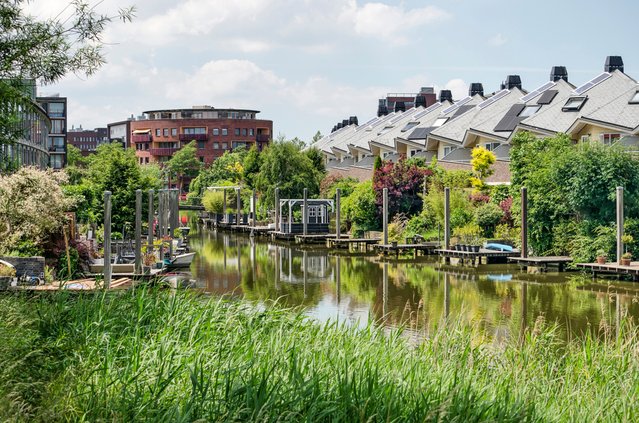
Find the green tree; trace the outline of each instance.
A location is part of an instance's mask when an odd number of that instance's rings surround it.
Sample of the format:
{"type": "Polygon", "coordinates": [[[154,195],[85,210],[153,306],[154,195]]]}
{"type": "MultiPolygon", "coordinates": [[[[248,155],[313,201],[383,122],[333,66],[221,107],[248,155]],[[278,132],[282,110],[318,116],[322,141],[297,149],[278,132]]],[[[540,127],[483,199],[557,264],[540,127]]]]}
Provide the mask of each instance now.
{"type": "Polygon", "coordinates": [[[315,147],[311,147],[307,149],[306,148],[305,153],[312,163],[316,170],[322,175],[326,173],[326,171],[323,154],[315,147]]]}
{"type": "Polygon", "coordinates": [[[323,138],[323,137],[322,133],[318,130],[315,134],[312,139],[311,144],[312,145],[316,143],[323,138]]]}
{"type": "Polygon", "coordinates": [[[351,223],[353,232],[359,232],[371,230],[379,230],[382,224],[378,218],[375,192],[373,186],[372,180],[368,180],[357,184],[351,194],[342,201],[342,213],[345,219],[351,223]]]}
{"type": "Polygon", "coordinates": [[[80,149],[71,144],[67,144],[67,166],[81,166],[85,164],[85,161],[80,149]]]}
{"type": "Polygon", "coordinates": [[[243,174],[242,178],[248,188],[255,188],[256,179],[259,173],[262,162],[262,157],[260,153],[254,145],[248,152],[245,157],[243,163],[243,174]]]}
{"type": "Polygon", "coordinates": [[[180,192],[183,192],[184,186],[184,181],[185,177],[193,177],[197,175],[201,167],[201,163],[197,156],[196,142],[192,141],[176,152],[166,164],[167,169],[178,178],[180,192]]]}

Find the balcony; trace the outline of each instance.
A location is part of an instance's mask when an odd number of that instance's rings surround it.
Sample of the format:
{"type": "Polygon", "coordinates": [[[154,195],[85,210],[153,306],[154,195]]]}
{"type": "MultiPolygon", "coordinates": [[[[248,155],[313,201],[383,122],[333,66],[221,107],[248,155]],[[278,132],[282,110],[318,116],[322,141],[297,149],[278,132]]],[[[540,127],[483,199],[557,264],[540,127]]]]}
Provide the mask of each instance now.
{"type": "Polygon", "coordinates": [[[178,151],[178,148],[151,148],[149,151],[151,155],[156,156],[171,156],[176,152],[178,151]]]}
{"type": "Polygon", "coordinates": [[[194,140],[197,141],[207,141],[208,139],[208,134],[179,134],[179,139],[180,141],[189,142],[194,140]]]}
{"type": "Polygon", "coordinates": [[[268,142],[270,139],[270,135],[266,134],[257,134],[256,137],[256,141],[261,142],[268,142]]]}
{"type": "Polygon", "coordinates": [[[150,142],[152,141],[152,137],[151,134],[139,134],[135,135],[132,135],[131,140],[135,143],[150,142]]]}

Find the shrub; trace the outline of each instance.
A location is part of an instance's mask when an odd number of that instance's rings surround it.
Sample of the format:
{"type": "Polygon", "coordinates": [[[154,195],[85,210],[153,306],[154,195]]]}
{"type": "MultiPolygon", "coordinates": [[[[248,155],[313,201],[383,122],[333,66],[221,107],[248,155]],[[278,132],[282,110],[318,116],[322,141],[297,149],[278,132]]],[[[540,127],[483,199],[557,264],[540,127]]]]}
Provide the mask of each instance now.
{"type": "Polygon", "coordinates": [[[453,230],[453,236],[457,237],[461,243],[471,243],[475,244],[479,242],[479,239],[481,235],[481,228],[475,223],[470,223],[463,226],[457,228],[453,230]]]}
{"type": "Polygon", "coordinates": [[[202,204],[207,212],[214,213],[223,213],[223,208],[224,194],[220,191],[215,191],[207,190],[202,197],[202,204]]]}
{"type": "Polygon", "coordinates": [[[69,280],[81,276],[80,259],[77,249],[73,248],[69,248],[70,268],[70,273],[69,270],[69,264],[67,260],[67,256],[66,251],[61,254],[58,261],[57,270],[57,276],[59,280],[69,280]]]}
{"type": "Polygon", "coordinates": [[[477,208],[474,213],[475,221],[482,229],[484,236],[488,237],[492,237],[496,226],[503,217],[502,209],[498,206],[491,203],[487,203],[477,208]]]}
{"type": "Polygon", "coordinates": [[[5,265],[1,263],[0,264],[0,277],[15,277],[16,275],[16,271],[14,267],[5,265]]]}

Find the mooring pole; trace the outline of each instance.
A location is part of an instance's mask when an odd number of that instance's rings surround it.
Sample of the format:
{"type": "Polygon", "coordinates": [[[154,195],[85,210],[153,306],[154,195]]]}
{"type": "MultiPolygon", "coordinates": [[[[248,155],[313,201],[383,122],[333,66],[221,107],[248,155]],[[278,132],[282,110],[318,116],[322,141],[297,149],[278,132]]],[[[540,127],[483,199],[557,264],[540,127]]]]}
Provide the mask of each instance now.
{"type": "Polygon", "coordinates": [[[236,188],[236,206],[237,204],[236,213],[236,225],[238,226],[240,225],[241,215],[241,193],[240,188],[236,188]]]}
{"type": "Polygon", "coordinates": [[[620,186],[616,188],[616,209],[617,231],[617,250],[616,248],[617,256],[617,263],[621,265],[621,258],[623,254],[623,243],[622,238],[624,234],[624,188],[620,186]]]}
{"type": "Polygon", "coordinates": [[[135,192],[136,196],[135,217],[135,265],[134,274],[142,274],[141,267],[142,262],[141,259],[141,237],[142,215],[142,190],[138,188],[135,192]]]}
{"type": "Polygon", "coordinates": [[[341,300],[341,258],[340,256],[336,256],[335,260],[336,260],[335,276],[336,282],[336,291],[337,303],[339,304],[341,300]]]}
{"type": "Polygon", "coordinates": [[[383,244],[386,245],[388,244],[388,188],[383,188],[383,244]]]}
{"type": "Polygon", "coordinates": [[[444,249],[448,250],[450,247],[450,188],[445,186],[444,191],[444,249]]]}
{"type": "Polygon", "coordinates": [[[303,194],[303,208],[302,212],[303,226],[303,235],[307,235],[308,233],[308,189],[304,187],[303,194]]]}
{"type": "Polygon", "coordinates": [[[443,272],[444,274],[444,316],[446,319],[449,317],[450,311],[450,288],[449,273],[447,272],[443,272]]]}
{"type": "Polygon", "coordinates": [[[528,225],[527,216],[528,212],[527,195],[527,188],[522,186],[521,191],[521,258],[528,258],[528,225]]]}
{"type": "Polygon", "coordinates": [[[175,231],[180,226],[179,217],[179,189],[172,189],[169,191],[170,209],[170,217],[169,221],[170,225],[170,236],[173,238],[175,231]]]}
{"type": "Polygon", "coordinates": [[[252,227],[256,227],[257,218],[256,213],[257,194],[255,189],[253,189],[252,194],[252,206],[251,204],[252,212],[251,210],[252,216],[252,227]]]}
{"type": "Polygon", "coordinates": [[[154,215],[154,190],[149,188],[148,193],[148,225],[147,244],[150,246],[147,248],[152,248],[154,237],[153,231],[154,215]]]}
{"type": "Polygon", "coordinates": [[[336,219],[336,238],[339,240],[341,236],[341,224],[340,220],[341,214],[340,216],[341,189],[337,187],[336,192],[336,215],[335,213],[336,219]]]}
{"type": "Polygon", "coordinates": [[[112,275],[111,258],[111,191],[105,191],[104,194],[104,264],[103,268],[104,274],[104,288],[109,290],[112,275]]]}
{"type": "Polygon", "coordinates": [[[230,223],[227,221],[229,220],[227,214],[227,193],[226,189],[223,189],[223,216],[222,220],[226,223],[230,223]]]}
{"type": "MultiPolygon", "coordinates": [[[[382,311],[384,318],[386,318],[388,311],[388,297],[389,279],[388,264],[386,261],[383,265],[383,276],[382,306],[383,310],[382,311]]],[[[383,189],[386,190],[386,188],[383,189]]]]}
{"type": "Polygon", "coordinates": [[[281,231],[280,222],[280,197],[279,199],[280,192],[279,188],[275,188],[274,197],[275,195],[274,203],[275,201],[275,214],[274,218],[275,230],[277,231],[281,231]]]}

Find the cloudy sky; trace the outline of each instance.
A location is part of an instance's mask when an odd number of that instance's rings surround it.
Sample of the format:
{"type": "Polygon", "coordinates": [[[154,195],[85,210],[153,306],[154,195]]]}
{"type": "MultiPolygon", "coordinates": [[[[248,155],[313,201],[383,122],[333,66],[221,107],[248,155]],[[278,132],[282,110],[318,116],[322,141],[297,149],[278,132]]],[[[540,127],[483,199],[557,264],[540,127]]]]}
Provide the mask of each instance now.
{"type": "MultiPolygon", "coordinates": [[[[552,65],[567,65],[570,81],[578,86],[602,71],[606,55],[623,55],[627,74],[639,78],[639,55],[635,44],[639,34],[636,18],[639,14],[639,1],[545,0],[437,0],[431,1],[277,0],[104,0],[97,9],[106,12],[134,4],[137,16],[132,23],[113,23],[105,35],[107,64],[91,79],[71,75],[54,85],[40,88],[40,94],[58,93],[69,98],[69,124],[92,129],[148,110],[209,105],[220,108],[253,108],[261,111],[260,117],[274,121],[274,133],[309,140],[317,130],[327,134],[335,123],[356,114],[361,122],[375,115],[378,100],[388,92],[415,92],[422,86],[451,89],[456,99],[465,96],[469,82],[482,82],[487,93],[496,90],[507,74],[520,74],[525,89],[533,89],[546,81],[552,65]]],[[[28,7],[39,16],[57,16],[69,2],[60,0],[32,0],[28,7]]]]}

